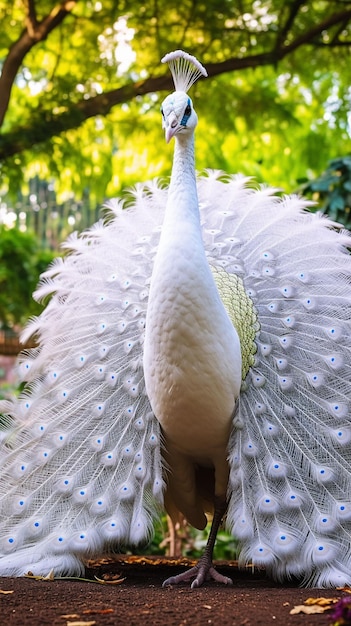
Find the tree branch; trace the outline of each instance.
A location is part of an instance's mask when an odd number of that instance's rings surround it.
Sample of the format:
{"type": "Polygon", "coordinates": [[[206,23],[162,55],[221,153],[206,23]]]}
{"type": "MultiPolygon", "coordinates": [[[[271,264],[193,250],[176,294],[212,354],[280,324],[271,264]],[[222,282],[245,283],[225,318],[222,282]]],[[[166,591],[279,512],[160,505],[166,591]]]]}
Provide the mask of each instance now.
{"type": "MultiPolygon", "coordinates": [[[[280,49],[284,43],[285,40],[293,25],[295,19],[301,6],[305,4],[305,0],[294,0],[294,2],[290,5],[290,9],[287,20],[278,33],[277,37],[276,46],[276,50],[280,49]]],[[[284,11],[284,6],[283,9],[284,11]]]]}
{"type": "MultiPolygon", "coordinates": [[[[59,114],[53,114],[51,110],[43,112],[40,117],[33,118],[31,127],[21,127],[0,136],[0,161],[6,158],[22,152],[63,132],[80,126],[86,119],[99,115],[106,115],[115,106],[129,101],[138,96],[142,96],[148,93],[172,89],[172,81],[168,73],[165,76],[151,77],[143,81],[128,84],[120,88],[98,95],[87,100],[83,99],[79,102],[70,104],[65,103],[65,110],[59,114]]],[[[351,19],[351,9],[335,14],[333,14],[288,44],[282,42],[279,48],[274,47],[271,51],[240,58],[230,58],[223,62],[206,64],[206,68],[210,77],[247,68],[253,68],[268,65],[275,65],[285,57],[304,45],[322,45],[326,48],[341,44],[341,42],[325,44],[316,40],[321,33],[331,27],[351,19]]],[[[298,3],[294,3],[295,9],[298,3]]]]}
{"type": "MultiPolygon", "coordinates": [[[[324,31],[339,23],[348,22],[351,18],[351,10],[347,10],[339,13],[333,14],[315,26],[293,41],[289,44],[281,48],[282,58],[296,49],[301,46],[309,43],[313,44],[316,36],[321,34],[324,31]]],[[[328,47],[327,43],[325,47],[328,47]]]]}
{"type": "Polygon", "coordinates": [[[17,41],[12,45],[4,62],[0,79],[0,128],[2,126],[9,102],[13,84],[19,69],[26,55],[35,44],[47,38],[51,31],[60,24],[76,5],[78,0],[64,0],[58,5],[39,23],[37,20],[34,0],[28,0],[27,4],[26,27],[17,41]]]}

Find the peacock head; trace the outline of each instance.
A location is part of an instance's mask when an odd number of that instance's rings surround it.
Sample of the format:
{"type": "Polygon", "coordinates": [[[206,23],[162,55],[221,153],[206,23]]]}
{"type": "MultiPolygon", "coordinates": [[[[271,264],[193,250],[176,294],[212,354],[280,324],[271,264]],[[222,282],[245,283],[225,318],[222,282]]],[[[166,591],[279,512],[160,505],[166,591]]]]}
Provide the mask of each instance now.
{"type": "Polygon", "coordinates": [[[165,131],[165,137],[168,144],[171,138],[177,134],[188,135],[193,133],[197,123],[198,119],[191,100],[187,93],[180,91],[176,91],[165,98],[161,107],[162,119],[162,126],[165,131]]]}
{"type": "Polygon", "coordinates": [[[167,144],[174,135],[184,136],[192,135],[198,120],[196,113],[193,107],[192,101],[187,92],[189,89],[200,76],[207,76],[207,71],[199,62],[196,58],[181,50],[177,50],[166,55],[162,60],[163,63],[168,63],[173,79],[175,87],[175,91],[165,98],[161,107],[162,117],[162,126],[165,130],[165,135],[167,144]]]}

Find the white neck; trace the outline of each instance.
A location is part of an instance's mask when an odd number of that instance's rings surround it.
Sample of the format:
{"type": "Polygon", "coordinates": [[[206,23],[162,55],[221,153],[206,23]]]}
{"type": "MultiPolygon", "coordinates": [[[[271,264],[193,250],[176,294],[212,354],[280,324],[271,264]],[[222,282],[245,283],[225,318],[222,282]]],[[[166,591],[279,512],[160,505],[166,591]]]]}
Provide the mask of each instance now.
{"type": "Polygon", "coordinates": [[[188,191],[190,186],[196,190],[195,164],[194,145],[194,135],[185,138],[180,135],[175,137],[175,144],[174,155],[169,193],[182,191],[186,187],[188,191]]]}
{"type": "Polygon", "coordinates": [[[191,224],[195,227],[194,230],[201,239],[201,234],[199,226],[200,219],[198,203],[195,168],[194,143],[193,135],[190,137],[176,137],[175,144],[172,172],[162,234],[167,237],[170,228],[180,228],[184,222],[189,226],[191,224]]]}

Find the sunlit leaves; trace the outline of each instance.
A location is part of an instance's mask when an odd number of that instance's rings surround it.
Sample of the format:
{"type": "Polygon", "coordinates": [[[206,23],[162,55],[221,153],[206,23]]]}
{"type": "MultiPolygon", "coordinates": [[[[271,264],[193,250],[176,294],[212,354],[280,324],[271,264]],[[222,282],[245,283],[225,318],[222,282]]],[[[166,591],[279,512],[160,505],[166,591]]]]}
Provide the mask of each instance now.
{"type": "MultiPolygon", "coordinates": [[[[58,197],[63,200],[73,192],[78,198],[89,189],[91,200],[97,202],[138,181],[170,173],[172,146],[165,146],[158,109],[165,93],[153,93],[132,99],[127,93],[123,103],[113,107],[108,114],[86,119],[78,105],[83,102],[91,103],[95,97],[151,77],[164,75],[167,69],[159,64],[160,58],[171,49],[182,47],[197,55],[205,65],[235,59],[244,59],[248,67],[200,81],[191,92],[200,121],[197,136],[197,168],[216,167],[256,176],[259,180],[293,190],[299,179],[318,174],[330,158],[351,152],[350,121],[349,53],[351,2],[312,0],[289,3],[282,0],[262,0],[234,2],[230,0],[133,2],[124,0],[77,2],[69,15],[44,39],[33,46],[18,71],[2,131],[10,134],[11,146],[23,136],[29,137],[31,148],[5,160],[0,171],[0,195],[7,191],[14,197],[20,184],[23,191],[33,175],[54,181],[58,197]],[[347,17],[318,31],[316,27],[343,11],[347,17]],[[284,57],[284,51],[301,39],[307,41],[284,57]]],[[[25,27],[25,3],[19,0],[11,3],[0,0],[2,31],[0,47],[0,65],[25,27]]],[[[53,9],[53,1],[34,2],[39,22],[53,9]]]]}

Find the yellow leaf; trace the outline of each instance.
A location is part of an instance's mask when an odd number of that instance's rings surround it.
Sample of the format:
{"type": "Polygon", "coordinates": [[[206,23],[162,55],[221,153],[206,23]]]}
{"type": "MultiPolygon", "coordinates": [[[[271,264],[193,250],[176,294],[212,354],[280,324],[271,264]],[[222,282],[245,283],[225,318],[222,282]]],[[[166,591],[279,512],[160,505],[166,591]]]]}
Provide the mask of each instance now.
{"type": "Polygon", "coordinates": [[[67,624],[67,626],[92,626],[96,625],[96,621],[76,621],[72,622],[68,621],[67,624]]]}
{"type": "Polygon", "coordinates": [[[120,584],[126,580],[126,578],[121,578],[110,580],[101,579],[96,576],[93,577],[101,584],[115,585],[120,584]]]}
{"type": "Polygon", "coordinates": [[[321,597],[317,598],[309,598],[305,600],[304,604],[307,605],[317,605],[325,607],[328,607],[337,602],[338,600],[334,598],[330,598],[321,597]]]}
{"type": "Polygon", "coordinates": [[[43,580],[47,581],[50,580],[50,581],[54,580],[54,571],[53,569],[45,576],[39,575],[35,575],[30,571],[26,574],[23,576],[26,577],[31,578],[35,580],[43,580]]]}
{"type": "Polygon", "coordinates": [[[301,613],[310,614],[324,613],[327,609],[328,608],[317,605],[308,606],[304,605],[298,605],[294,607],[294,608],[290,610],[290,614],[292,615],[301,613]]]}

